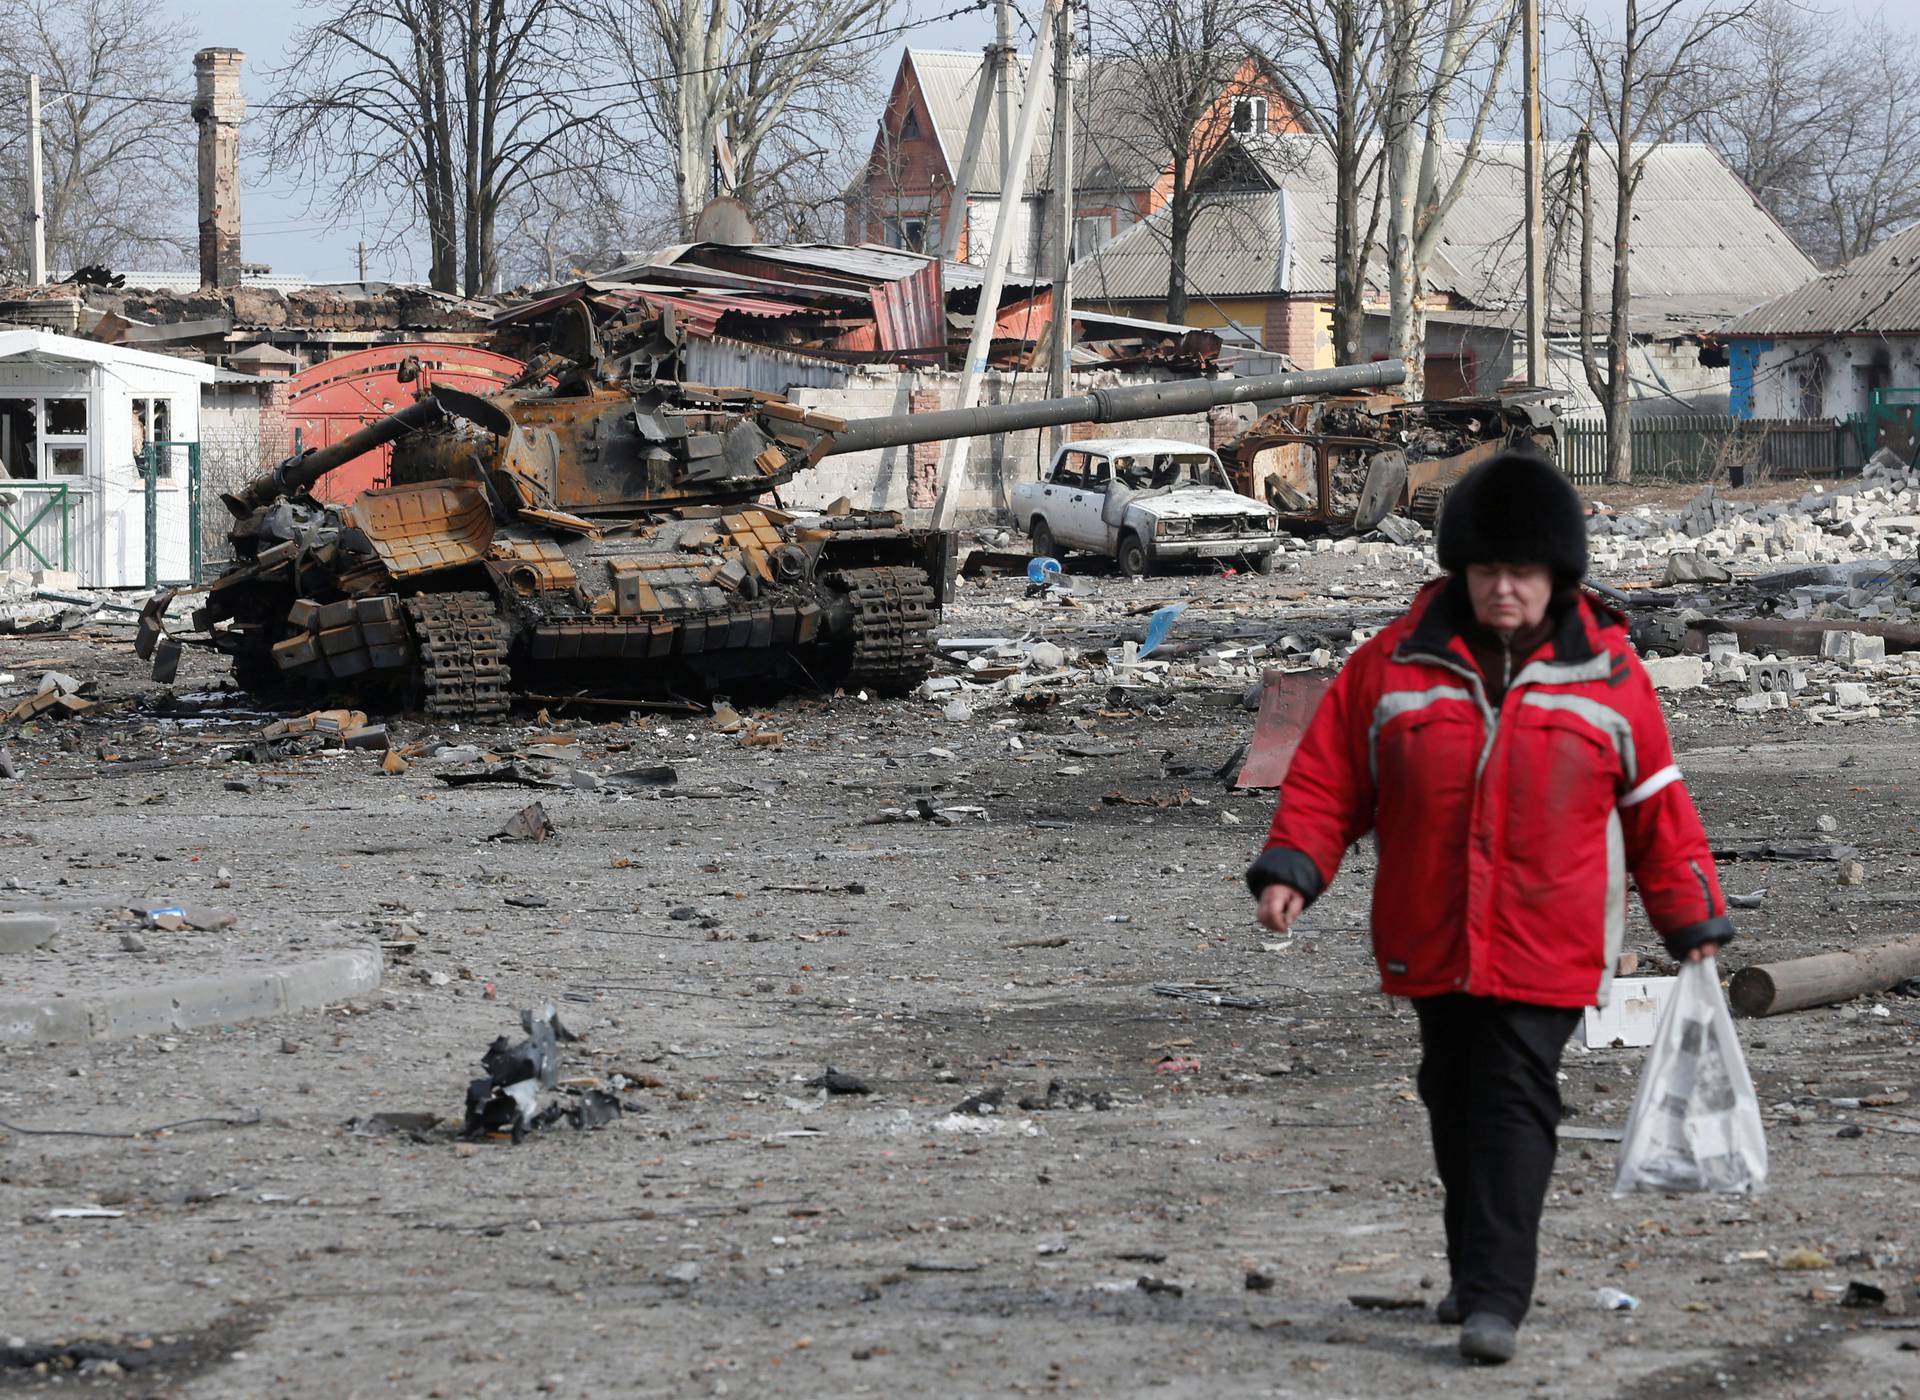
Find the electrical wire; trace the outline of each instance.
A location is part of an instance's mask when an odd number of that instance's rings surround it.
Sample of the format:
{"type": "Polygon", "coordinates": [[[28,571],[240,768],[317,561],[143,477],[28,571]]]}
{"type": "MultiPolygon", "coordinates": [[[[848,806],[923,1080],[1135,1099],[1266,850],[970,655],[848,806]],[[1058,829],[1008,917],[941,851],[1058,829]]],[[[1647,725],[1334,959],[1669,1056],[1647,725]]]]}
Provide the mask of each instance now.
{"type": "MultiPolygon", "coordinates": [[[[728,72],[756,63],[778,62],[795,56],[863,43],[949,21],[987,9],[993,0],[973,0],[967,4],[943,13],[839,38],[796,45],[704,67],[670,71],[566,89],[541,89],[541,96],[558,98],[587,96],[602,92],[626,90],[642,83],[661,85],[688,78],[728,72]]],[[[42,95],[76,97],[134,104],[193,107],[198,99],[49,86],[42,86],[42,95]]],[[[253,110],[264,112],[304,111],[318,104],[312,101],[251,104],[253,110]]],[[[459,99],[452,99],[449,108],[457,110],[463,105],[459,99]]],[[[11,75],[17,81],[29,75],[18,73],[11,75]]]]}

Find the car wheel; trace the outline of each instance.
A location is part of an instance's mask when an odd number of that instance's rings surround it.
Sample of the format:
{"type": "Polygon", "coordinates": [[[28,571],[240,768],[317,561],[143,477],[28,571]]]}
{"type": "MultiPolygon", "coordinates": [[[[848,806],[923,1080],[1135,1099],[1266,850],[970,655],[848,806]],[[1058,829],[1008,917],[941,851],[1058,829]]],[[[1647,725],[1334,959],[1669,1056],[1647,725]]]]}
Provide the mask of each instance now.
{"type": "Polygon", "coordinates": [[[1051,529],[1043,517],[1036,515],[1032,520],[1029,531],[1031,544],[1031,554],[1035,557],[1048,557],[1059,558],[1057,542],[1051,529]]]}
{"type": "Polygon", "coordinates": [[[1116,559],[1119,570],[1125,576],[1135,578],[1144,576],[1148,570],[1148,556],[1144,544],[1136,534],[1129,532],[1121,536],[1116,555],[1116,559]]]}
{"type": "Polygon", "coordinates": [[[1279,551],[1276,550],[1250,556],[1249,565],[1253,572],[1262,575],[1268,575],[1273,573],[1277,567],[1279,551]]]}

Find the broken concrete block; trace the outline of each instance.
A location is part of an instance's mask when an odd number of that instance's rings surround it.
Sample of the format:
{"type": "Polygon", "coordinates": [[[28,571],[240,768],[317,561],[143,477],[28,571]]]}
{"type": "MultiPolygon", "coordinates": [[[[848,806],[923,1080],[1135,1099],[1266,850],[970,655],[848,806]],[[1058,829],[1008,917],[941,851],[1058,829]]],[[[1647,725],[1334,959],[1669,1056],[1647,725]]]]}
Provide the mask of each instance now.
{"type": "Polygon", "coordinates": [[[1833,703],[1845,708],[1859,708],[1873,704],[1872,696],[1867,686],[1851,682],[1837,682],[1832,689],[1831,696],[1833,703]]]}
{"type": "Polygon", "coordinates": [[[1027,658],[1032,667],[1037,670],[1049,671],[1060,670],[1066,663],[1066,654],[1064,649],[1053,643],[1041,641],[1032,644],[1027,651],[1027,658]]]}
{"type": "Polygon", "coordinates": [[[1754,693],[1736,697],[1732,705],[1737,712],[1748,714],[1765,713],[1773,708],[1771,695],[1767,693],[1754,693]]]}
{"type": "Polygon", "coordinates": [[[1857,860],[1848,860],[1841,863],[1837,882],[1844,886],[1859,886],[1864,884],[1866,879],[1866,871],[1863,863],[1857,860]]]}
{"type": "MultiPolygon", "coordinates": [[[[1859,633],[1846,633],[1847,653],[1845,659],[1848,665],[1857,666],[1869,662],[1885,661],[1887,655],[1885,637],[1859,633]]],[[[1880,606],[1877,601],[1874,605],[1876,609],[1880,606]]]]}
{"type": "Polygon", "coordinates": [[[27,952],[46,944],[57,932],[58,922],[53,916],[27,913],[0,913],[0,955],[27,952]]]}
{"type": "Polygon", "coordinates": [[[1677,656],[1673,657],[1646,659],[1643,664],[1656,690],[1675,690],[1699,688],[1705,684],[1706,662],[1698,656],[1677,656]]]}

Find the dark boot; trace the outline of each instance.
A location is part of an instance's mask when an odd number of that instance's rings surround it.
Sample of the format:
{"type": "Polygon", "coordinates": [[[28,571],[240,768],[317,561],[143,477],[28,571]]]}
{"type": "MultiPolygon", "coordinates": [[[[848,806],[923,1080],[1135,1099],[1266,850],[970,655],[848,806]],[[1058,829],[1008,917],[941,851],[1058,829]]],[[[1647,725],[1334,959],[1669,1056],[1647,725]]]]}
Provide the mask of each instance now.
{"type": "Polygon", "coordinates": [[[1434,1316],[1437,1323],[1453,1327],[1460,1325],[1464,1319],[1456,1290],[1450,1288],[1448,1293],[1436,1304],[1434,1316]]]}
{"type": "Polygon", "coordinates": [[[1503,1364],[1512,1359],[1517,1349],[1517,1328],[1512,1322],[1497,1314],[1482,1311],[1473,1313],[1466,1319],[1460,1335],[1459,1348],[1463,1357],[1486,1364],[1503,1364]]]}

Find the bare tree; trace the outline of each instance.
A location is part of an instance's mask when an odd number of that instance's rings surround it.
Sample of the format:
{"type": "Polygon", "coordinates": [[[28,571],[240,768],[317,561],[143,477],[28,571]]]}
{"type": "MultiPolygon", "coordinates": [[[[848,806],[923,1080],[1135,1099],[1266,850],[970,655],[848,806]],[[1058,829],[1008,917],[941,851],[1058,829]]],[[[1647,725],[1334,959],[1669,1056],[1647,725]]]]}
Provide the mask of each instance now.
{"type": "Polygon", "coordinates": [[[1337,364],[1359,363],[1362,355],[1368,266],[1384,202],[1376,101],[1379,65],[1385,37],[1380,0],[1268,0],[1267,20],[1275,57],[1266,70],[1287,99],[1294,120],[1327,147],[1334,174],[1334,282],[1333,337],[1337,364]]]}
{"type": "Polygon", "coordinates": [[[1519,27],[1518,0],[1383,0],[1382,80],[1377,100],[1387,193],[1386,258],[1392,353],[1407,363],[1406,393],[1417,398],[1424,394],[1426,272],[1439,245],[1446,218],[1459,201],[1475,164],[1519,27]],[[1462,100],[1471,101],[1472,115],[1463,135],[1454,136],[1455,105],[1462,100]]]}
{"type": "Polygon", "coordinates": [[[1631,340],[1630,258],[1634,195],[1653,147],[1697,122],[1703,104],[1712,101],[1714,36],[1744,22],[1754,9],[1754,0],[1714,8],[1689,0],[1625,0],[1622,26],[1617,34],[1601,28],[1583,11],[1563,16],[1577,66],[1576,88],[1585,123],[1575,142],[1571,168],[1581,206],[1580,319],[1583,362],[1588,385],[1602,406],[1607,428],[1607,480],[1625,482],[1631,480],[1629,351],[1631,340]],[[1613,204],[1611,281],[1606,306],[1604,367],[1597,353],[1599,304],[1593,276],[1595,147],[1603,149],[1598,176],[1609,181],[1613,204]]]}
{"type": "Polygon", "coordinates": [[[287,61],[273,74],[283,88],[269,129],[274,157],[328,189],[321,203],[343,217],[369,209],[384,216],[388,246],[424,225],[429,247],[429,280],[436,289],[479,294],[496,284],[500,211],[546,181],[571,178],[596,160],[608,117],[601,105],[582,102],[593,75],[591,57],[563,0],[305,0],[321,16],[295,33],[287,61]]]}
{"type": "Polygon", "coordinates": [[[1266,90],[1246,34],[1257,11],[1257,0],[1111,0],[1093,9],[1089,101],[1094,121],[1076,116],[1076,125],[1086,132],[1083,144],[1109,167],[1130,159],[1150,183],[1166,180],[1169,254],[1166,318],[1176,323],[1185,319],[1190,299],[1187,277],[1188,245],[1194,221],[1209,195],[1204,182],[1196,178],[1232,133],[1237,100],[1266,90]]]}
{"type": "Polygon", "coordinates": [[[1882,17],[1865,18],[1810,9],[1796,0],[1759,0],[1744,23],[1721,30],[1708,47],[1713,93],[1686,134],[1713,144],[1815,261],[1830,267],[1865,252],[1887,233],[1920,217],[1920,178],[1911,155],[1920,144],[1920,70],[1909,61],[1919,35],[1891,27],[1882,17]]]}
{"type": "MultiPolygon", "coordinates": [[[[688,233],[712,193],[734,195],[756,214],[788,204],[793,186],[817,186],[824,171],[836,170],[860,123],[860,97],[871,82],[879,35],[895,0],[585,0],[649,130],[671,156],[669,173],[683,233],[688,233]]],[[[658,145],[650,143],[646,163],[657,164],[658,145]]]]}
{"type": "MultiPolygon", "coordinates": [[[[18,0],[0,7],[0,66],[15,75],[38,73],[42,78],[45,228],[49,266],[70,269],[91,263],[124,264],[129,258],[183,255],[192,245],[191,226],[182,215],[193,207],[191,170],[194,134],[186,115],[183,79],[193,39],[191,29],[137,0],[18,0]]],[[[10,216],[0,223],[0,255],[16,277],[24,276],[29,260],[25,84],[22,76],[9,78],[10,99],[0,106],[0,140],[10,152],[3,184],[10,216]]]]}

